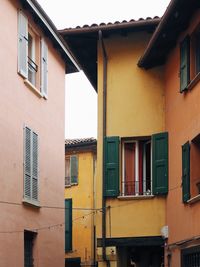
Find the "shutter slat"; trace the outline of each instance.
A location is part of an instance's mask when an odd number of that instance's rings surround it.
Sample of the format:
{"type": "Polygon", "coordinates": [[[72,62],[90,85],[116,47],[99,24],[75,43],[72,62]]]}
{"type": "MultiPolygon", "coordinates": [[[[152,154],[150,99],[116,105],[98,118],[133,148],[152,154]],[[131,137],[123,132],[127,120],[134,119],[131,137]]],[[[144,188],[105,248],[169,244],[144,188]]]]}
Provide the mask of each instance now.
{"type": "Polygon", "coordinates": [[[104,141],[104,172],[105,182],[104,195],[107,197],[111,197],[118,196],[119,194],[119,137],[106,137],[104,141]]]}
{"type": "Polygon", "coordinates": [[[41,41],[41,92],[44,97],[47,98],[48,94],[48,47],[46,42],[45,42],[43,38],[41,41]]]}
{"type": "Polygon", "coordinates": [[[24,146],[25,144],[24,151],[24,186],[24,193],[25,197],[31,198],[31,131],[27,126],[24,130],[24,146]]]}
{"type": "Polygon", "coordinates": [[[152,138],[153,146],[152,164],[153,184],[153,194],[157,195],[166,194],[168,193],[168,133],[164,132],[166,133],[161,133],[153,135],[152,138]]]}
{"type": "Polygon", "coordinates": [[[23,77],[28,78],[28,21],[26,16],[20,11],[18,13],[18,71],[23,77]]]}
{"type": "Polygon", "coordinates": [[[186,90],[188,85],[190,81],[190,39],[188,35],[181,43],[180,46],[180,92],[182,92],[186,90]]]}
{"type": "Polygon", "coordinates": [[[36,133],[32,132],[32,197],[34,200],[38,200],[38,135],[36,133]]]}
{"type": "Polygon", "coordinates": [[[189,141],[182,146],[182,199],[185,204],[190,198],[190,146],[189,141]]]}

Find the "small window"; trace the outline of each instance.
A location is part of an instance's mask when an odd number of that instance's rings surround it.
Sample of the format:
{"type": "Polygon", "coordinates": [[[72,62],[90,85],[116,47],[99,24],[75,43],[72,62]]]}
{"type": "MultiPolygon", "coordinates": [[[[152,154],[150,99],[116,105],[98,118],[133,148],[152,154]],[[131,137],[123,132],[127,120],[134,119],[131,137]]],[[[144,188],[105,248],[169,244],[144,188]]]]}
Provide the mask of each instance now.
{"type": "Polygon", "coordinates": [[[152,195],[151,168],[151,140],[133,140],[131,141],[124,141],[122,145],[123,157],[123,162],[122,167],[123,171],[122,180],[122,195],[126,196],[133,195],[152,195]]]}
{"type": "Polygon", "coordinates": [[[200,267],[200,247],[198,246],[194,247],[193,247],[186,249],[182,250],[181,253],[181,267],[200,267]]]}
{"type": "Polygon", "coordinates": [[[36,233],[29,231],[24,231],[24,267],[34,267],[34,244],[36,236],[36,233]]]}
{"type": "Polygon", "coordinates": [[[78,157],[77,155],[73,155],[71,156],[66,158],[65,161],[65,186],[70,186],[76,184],[78,184],[78,157]]]}

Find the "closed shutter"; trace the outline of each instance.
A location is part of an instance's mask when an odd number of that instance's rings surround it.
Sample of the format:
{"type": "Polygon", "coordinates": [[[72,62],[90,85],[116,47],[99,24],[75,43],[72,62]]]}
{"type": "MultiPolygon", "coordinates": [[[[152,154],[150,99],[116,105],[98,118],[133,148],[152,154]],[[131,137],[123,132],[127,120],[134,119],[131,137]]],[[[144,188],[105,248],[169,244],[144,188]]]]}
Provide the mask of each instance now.
{"type": "Polygon", "coordinates": [[[37,201],[38,199],[38,135],[32,131],[32,130],[25,126],[24,131],[24,197],[33,200],[37,201]]]}
{"type": "Polygon", "coordinates": [[[71,156],[70,159],[70,164],[71,180],[71,184],[78,183],[78,157],[76,156],[71,156]]]}
{"type": "Polygon", "coordinates": [[[163,133],[156,134],[152,136],[153,149],[152,158],[152,164],[153,184],[153,193],[154,195],[158,195],[167,194],[168,192],[168,133],[165,132],[163,133]]]}
{"type": "Polygon", "coordinates": [[[72,250],[72,199],[65,199],[65,252],[68,252],[72,250]]]}
{"type": "Polygon", "coordinates": [[[38,135],[36,133],[32,132],[32,199],[34,200],[38,200],[38,135]]]}
{"type": "Polygon", "coordinates": [[[196,38],[196,73],[197,75],[200,71],[200,32],[198,32],[196,38]]]}
{"type": "Polygon", "coordinates": [[[45,42],[43,38],[41,41],[41,92],[44,97],[47,98],[48,94],[48,63],[48,47],[46,42],[45,42]]]}
{"type": "Polygon", "coordinates": [[[182,92],[186,90],[188,85],[190,81],[190,39],[188,35],[181,43],[180,46],[180,91],[182,92]]]}
{"type": "Polygon", "coordinates": [[[185,204],[190,198],[190,146],[189,141],[182,146],[182,199],[185,204]]]}
{"type": "Polygon", "coordinates": [[[105,137],[104,142],[104,179],[105,177],[104,185],[105,183],[104,192],[104,196],[109,197],[114,197],[119,195],[119,137],[105,137]]]}
{"type": "Polygon", "coordinates": [[[28,21],[26,16],[20,11],[18,13],[18,71],[23,77],[28,78],[28,21]]]}
{"type": "Polygon", "coordinates": [[[31,198],[31,162],[31,131],[29,128],[25,127],[24,132],[24,197],[27,198],[31,198]]]}

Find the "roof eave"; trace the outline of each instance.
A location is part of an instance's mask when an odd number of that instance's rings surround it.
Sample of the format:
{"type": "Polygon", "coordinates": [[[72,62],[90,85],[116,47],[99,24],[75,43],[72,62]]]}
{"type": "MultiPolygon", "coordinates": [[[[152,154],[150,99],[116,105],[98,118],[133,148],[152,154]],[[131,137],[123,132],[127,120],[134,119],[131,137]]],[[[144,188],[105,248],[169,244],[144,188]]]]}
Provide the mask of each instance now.
{"type": "Polygon", "coordinates": [[[61,49],[67,59],[66,61],[65,59],[66,64],[69,64],[70,61],[71,69],[74,70],[70,72],[73,72],[80,71],[80,67],[75,57],[72,53],[60,34],[59,33],[56,27],[45,12],[36,0],[21,0],[22,2],[23,3],[28,5],[34,12],[40,20],[50,34],[51,36],[56,42],[59,47],[59,49],[61,49]]]}

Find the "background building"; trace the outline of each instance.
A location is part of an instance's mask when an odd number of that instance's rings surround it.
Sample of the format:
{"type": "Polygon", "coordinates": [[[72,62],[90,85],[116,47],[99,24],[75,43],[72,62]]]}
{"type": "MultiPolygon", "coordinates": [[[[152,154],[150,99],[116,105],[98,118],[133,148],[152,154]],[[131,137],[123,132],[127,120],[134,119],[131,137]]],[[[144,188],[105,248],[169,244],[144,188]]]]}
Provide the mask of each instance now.
{"type": "Polygon", "coordinates": [[[95,224],[96,204],[95,190],[96,180],[95,176],[96,162],[96,153],[97,143],[95,138],[85,138],[83,139],[71,139],[65,141],[65,209],[66,207],[65,216],[65,258],[65,266],[94,266],[96,255],[96,244],[95,240],[96,230],[95,224]]]}

